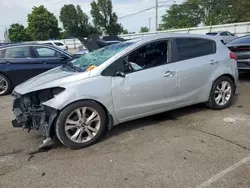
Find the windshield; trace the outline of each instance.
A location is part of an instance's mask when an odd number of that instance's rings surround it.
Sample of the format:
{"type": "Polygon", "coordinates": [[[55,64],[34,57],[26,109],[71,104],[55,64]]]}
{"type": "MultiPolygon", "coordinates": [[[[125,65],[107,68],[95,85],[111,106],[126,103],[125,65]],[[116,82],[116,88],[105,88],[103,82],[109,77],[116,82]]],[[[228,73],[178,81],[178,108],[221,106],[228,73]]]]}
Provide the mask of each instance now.
{"type": "Polygon", "coordinates": [[[230,45],[232,45],[237,44],[235,45],[244,44],[250,44],[250,36],[247,36],[243,37],[237,38],[228,43],[230,45]]]}
{"type": "Polygon", "coordinates": [[[81,72],[89,71],[90,70],[97,67],[102,64],[109,59],[123,50],[136,42],[132,41],[129,42],[123,42],[116,44],[111,45],[94,51],[86,54],[81,57],[73,62],[72,63],[73,66],[79,68],[77,69],[82,71],[81,72]]]}

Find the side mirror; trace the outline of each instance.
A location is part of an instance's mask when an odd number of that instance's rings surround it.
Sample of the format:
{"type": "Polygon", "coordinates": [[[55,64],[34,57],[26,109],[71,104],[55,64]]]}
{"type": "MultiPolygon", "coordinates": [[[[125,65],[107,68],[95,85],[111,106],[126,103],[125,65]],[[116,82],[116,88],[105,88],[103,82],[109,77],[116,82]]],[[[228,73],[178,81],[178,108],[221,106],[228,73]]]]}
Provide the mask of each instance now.
{"type": "Polygon", "coordinates": [[[125,77],[127,75],[123,72],[119,71],[118,70],[115,74],[116,77],[125,77]]]}
{"type": "Polygon", "coordinates": [[[63,54],[60,54],[59,57],[62,61],[63,60],[67,59],[67,56],[63,54]]]}

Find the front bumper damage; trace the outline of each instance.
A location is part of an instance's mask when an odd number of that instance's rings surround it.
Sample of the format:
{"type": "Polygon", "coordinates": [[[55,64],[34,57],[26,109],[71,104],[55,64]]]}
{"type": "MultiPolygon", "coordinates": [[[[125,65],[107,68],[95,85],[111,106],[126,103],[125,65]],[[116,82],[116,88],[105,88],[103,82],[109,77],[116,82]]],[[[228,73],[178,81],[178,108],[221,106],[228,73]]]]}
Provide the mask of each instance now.
{"type": "MultiPolygon", "coordinates": [[[[14,97],[13,106],[13,112],[15,116],[16,119],[12,121],[13,128],[14,127],[21,127],[24,129],[28,129],[28,132],[32,129],[44,136],[45,138],[42,145],[39,148],[45,147],[51,140],[53,130],[51,130],[54,121],[57,116],[57,110],[42,104],[43,101],[38,98],[42,98],[36,93],[28,94],[22,96],[18,94],[13,92],[12,96],[14,97]]],[[[44,95],[47,97],[50,95],[44,95]]]]}

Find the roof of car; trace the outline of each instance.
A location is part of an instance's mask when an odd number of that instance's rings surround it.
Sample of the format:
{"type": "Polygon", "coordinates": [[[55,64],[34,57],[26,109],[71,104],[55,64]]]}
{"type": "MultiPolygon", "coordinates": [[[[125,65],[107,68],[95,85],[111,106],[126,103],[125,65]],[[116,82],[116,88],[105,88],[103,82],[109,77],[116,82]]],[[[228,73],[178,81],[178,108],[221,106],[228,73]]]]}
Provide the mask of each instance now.
{"type": "Polygon", "coordinates": [[[32,42],[34,43],[21,43],[9,44],[1,46],[0,45],[0,49],[12,47],[26,46],[30,46],[37,45],[42,46],[53,47],[53,46],[45,44],[38,43],[32,42]]]}

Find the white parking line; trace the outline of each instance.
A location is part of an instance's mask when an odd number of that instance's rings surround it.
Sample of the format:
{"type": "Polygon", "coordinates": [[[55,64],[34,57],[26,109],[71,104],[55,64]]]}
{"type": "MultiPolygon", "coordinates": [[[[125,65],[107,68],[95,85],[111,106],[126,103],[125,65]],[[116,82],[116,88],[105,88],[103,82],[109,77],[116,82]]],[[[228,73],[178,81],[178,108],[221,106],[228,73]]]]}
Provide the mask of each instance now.
{"type": "Polygon", "coordinates": [[[208,180],[203,183],[197,187],[195,188],[204,188],[210,185],[214,182],[218,180],[224,176],[228,173],[234,170],[240,166],[250,161],[250,157],[247,157],[245,158],[233,165],[224,170],[217,174],[213,176],[208,180]]]}

